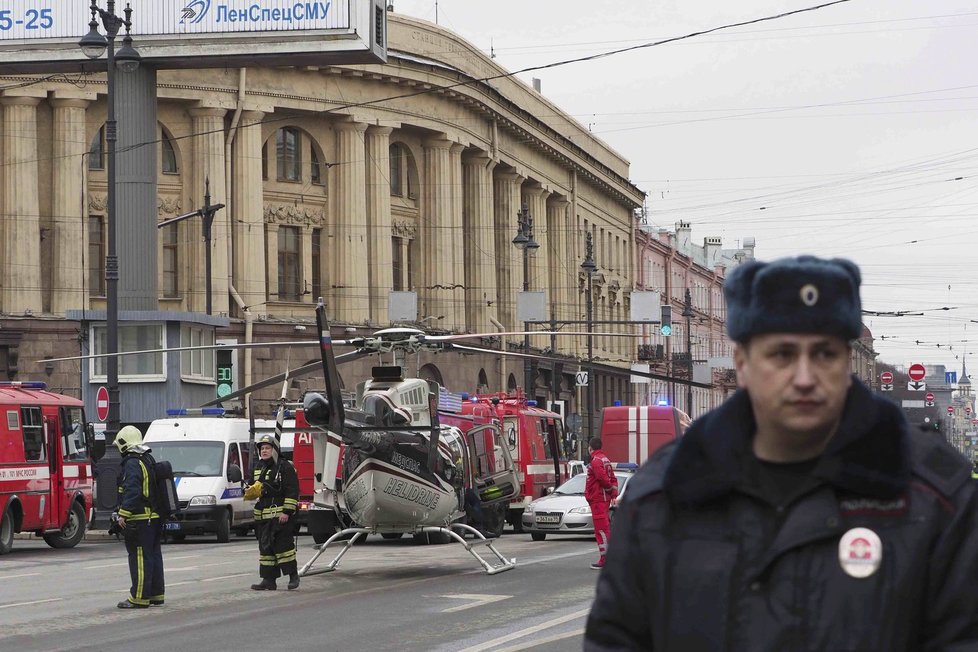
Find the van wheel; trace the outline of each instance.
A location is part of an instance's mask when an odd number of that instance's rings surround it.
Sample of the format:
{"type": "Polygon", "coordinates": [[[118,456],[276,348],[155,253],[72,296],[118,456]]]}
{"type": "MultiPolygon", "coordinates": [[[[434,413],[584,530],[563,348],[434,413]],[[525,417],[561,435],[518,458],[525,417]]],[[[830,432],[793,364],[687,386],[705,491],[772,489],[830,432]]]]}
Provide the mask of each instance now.
{"type": "Polygon", "coordinates": [[[218,516],[216,529],[217,539],[218,543],[226,543],[230,541],[230,518],[229,514],[226,510],[222,510],[218,516]]]}
{"type": "Polygon", "coordinates": [[[546,533],[542,533],[535,532],[531,533],[531,539],[534,541],[544,541],[546,538],[546,533]]]}
{"type": "Polygon", "coordinates": [[[71,548],[77,545],[83,539],[85,532],[86,520],[83,507],[76,501],[74,501],[69,511],[67,521],[61,531],[53,533],[47,533],[43,535],[45,542],[53,548],[71,548]]]}
{"type": "Polygon", "coordinates": [[[9,553],[12,549],[14,536],[14,519],[8,508],[4,513],[0,522],[0,555],[9,553]]]}

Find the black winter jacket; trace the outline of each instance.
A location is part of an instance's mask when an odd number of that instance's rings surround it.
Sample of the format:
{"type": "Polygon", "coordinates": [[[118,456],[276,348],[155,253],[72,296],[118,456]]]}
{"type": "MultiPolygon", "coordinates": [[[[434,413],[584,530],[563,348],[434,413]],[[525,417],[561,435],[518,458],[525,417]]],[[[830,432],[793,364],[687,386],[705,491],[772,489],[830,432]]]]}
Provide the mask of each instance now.
{"type": "Polygon", "coordinates": [[[639,650],[672,651],[881,651],[978,650],[978,499],[968,463],[937,434],[911,430],[901,411],[854,379],[839,430],[814,468],[812,488],[778,510],[752,489],[742,474],[755,426],[748,396],[741,390],[719,408],[699,419],[682,439],[657,452],[632,480],[614,521],[609,550],[586,628],[584,651],[639,650]],[[869,577],[853,578],[842,568],[840,539],[857,526],[874,531],[882,543],[881,566],[869,577]]]}

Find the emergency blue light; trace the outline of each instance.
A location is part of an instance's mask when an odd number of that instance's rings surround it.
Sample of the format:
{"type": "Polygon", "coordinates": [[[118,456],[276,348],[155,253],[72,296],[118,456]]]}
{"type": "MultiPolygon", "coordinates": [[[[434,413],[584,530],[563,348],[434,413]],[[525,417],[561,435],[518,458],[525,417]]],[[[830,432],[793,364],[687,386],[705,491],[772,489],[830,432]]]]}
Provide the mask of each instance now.
{"type": "Polygon", "coordinates": [[[637,470],[639,466],[637,463],[630,463],[620,462],[615,464],[615,469],[620,470],[637,470]]]}
{"type": "Polygon", "coordinates": [[[42,381],[0,381],[0,386],[7,387],[18,387],[24,389],[35,389],[44,390],[47,386],[46,382],[42,381]]]}
{"type": "Polygon", "coordinates": [[[621,400],[616,399],[615,401],[614,399],[614,406],[616,406],[617,407],[622,405],[622,404],[621,400]]]}
{"type": "Polygon", "coordinates": [[[463,400],[464,401],[469,399],[469,394],[466,392],[461,392],[460,394],[461,400],[463,400]]]}
{"type": "Polygon", "coordinates": [[[527,405],[530,407],[536,407],[538,403],[537,402],[536,400],[531,399],[527,401],[527,405]]]}
{"type": "Polygon", "coordinates": [[[668,400],[662,399],[661,399],[657,401],[657,405],[660,406],[667,406],[669,405],[668,400]]]}
{"type": "Polygon", "coordinates": [[[206,408],[168,408],[166,411],[167,416],[223,416],[225,413],[225,408],[221,407],[210,407],[206,408]]]}

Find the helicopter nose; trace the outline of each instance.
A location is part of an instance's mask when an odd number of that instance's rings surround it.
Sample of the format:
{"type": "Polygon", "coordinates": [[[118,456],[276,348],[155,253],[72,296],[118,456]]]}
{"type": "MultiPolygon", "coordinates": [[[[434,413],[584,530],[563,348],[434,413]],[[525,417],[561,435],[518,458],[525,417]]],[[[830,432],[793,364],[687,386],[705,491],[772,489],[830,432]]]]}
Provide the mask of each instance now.
{"type": "Polygon", "coordinates": [[[303,408],[306,420],[309,424],[317,426],[324,426],[328,425],[331,414],[331,410],[329,402],[324,396],[318,393],[312,392],[306,394],[303,400],[303,408]]]}

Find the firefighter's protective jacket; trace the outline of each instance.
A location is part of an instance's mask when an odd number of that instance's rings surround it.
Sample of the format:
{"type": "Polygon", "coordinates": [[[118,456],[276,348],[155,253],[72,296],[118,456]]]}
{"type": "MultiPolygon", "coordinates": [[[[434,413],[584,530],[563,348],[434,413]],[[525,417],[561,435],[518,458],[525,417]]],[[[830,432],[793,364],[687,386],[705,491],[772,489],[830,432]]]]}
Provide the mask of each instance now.
{"type": "Polygon", "coordinates": [[[259,461],[255,468],[253,480],[262,484],[261,495],[256,503],[254,510],[254,520],[265,520],[276,518],[284,512],[291,517],[297,509],[299,489],[297,475],[294,467],[290,461],[283,459],[277,460],[270,459],[259,461]]]}
{"type": "Polygon", "coordinates": [[[152,498],[151,475],[147,464],[139,454],[127,453],[123,458],[121,474],[119,479],[118,488],[119,498],[118,515],[128,521],[147,521],[158,517],[152,506],[152,498]]]}

